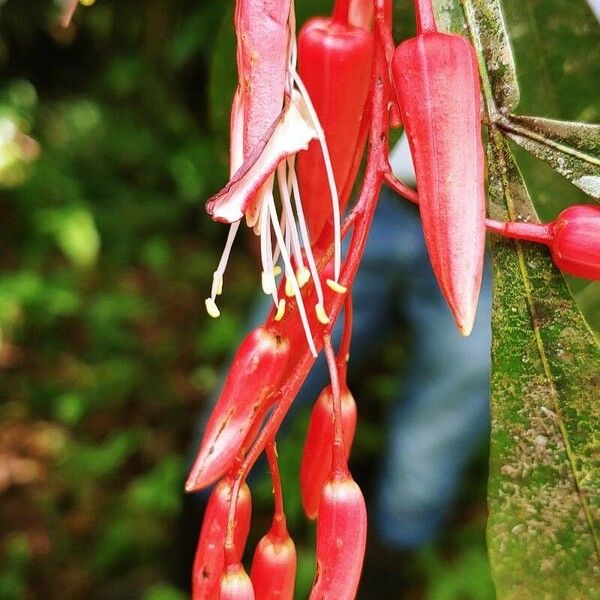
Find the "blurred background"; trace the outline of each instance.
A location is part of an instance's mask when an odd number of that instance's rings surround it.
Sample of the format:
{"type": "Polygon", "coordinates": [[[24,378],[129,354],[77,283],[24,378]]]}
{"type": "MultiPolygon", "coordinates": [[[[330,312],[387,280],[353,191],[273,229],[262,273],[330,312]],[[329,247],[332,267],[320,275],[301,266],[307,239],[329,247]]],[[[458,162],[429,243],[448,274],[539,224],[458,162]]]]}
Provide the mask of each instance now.
{"type": "MultiPolygon", "coordinates": [[[[90,8],[81,7],[69,29],[57,25],[61,4],[53,0],[0,1],[0,600],[111,599],[175,600],[184,599],[198,522],[182,491],[198,412],[215,386],[220,368],[239,340],[259,280],[251,255],[238,243],[228,274],[232,282],[221,302],[221,319],[208,319],[202,306],[226,231],[206,218],[203,201],[226,182],[229,107],[235,80],[234,45],[230,3],[219,0],[99,0],[90,8]]],[[[504,1],[522,79],[521,113],[594,121],[599,115],[580,112],[597,90],[599,62],[590,59],[590,50],[599,46],[598,26],[584,0],[504,1]],[[569,14],[570,24],[558,37],[552,23],[552,14],[569,14]],[[545,51],[531,56],[532,35],[545,51]]],[[[370,543],[363,587],[364,597],[385,597],[376,592],[385,580],[389,597],[442,600],[494,598],[485,547],[487,449],[482,446],[463,484],[460,501],[438,540],[413,554],[389,553],[370,543]]],[[[353,456],[353,472],[368,496],[385,439],[384,423],[410,341],[402,328],[368,368],[369,376],[353,384],[361,416],[353,456]]],[[[305,409],[294,422],[280,452],[290,526],[299,551],[298,598],[304,598],[313,576],[314,529],[302,516],[297,487],[298,458],[309,415],[305,409]]],[[[544,165],[517,152],[542,217],[553,218],[561,207],[586,199],[544,165]]],[[[268,527],[271,508],[270,480],[260,477],[252,484],[256,509],[250,549],[268,527]]],[[[571,281],[591,327],[600,331],[600,285],[571,281]]],[[[412,33],[411,3],[398,1],[397,39],[412,33]]],[[[309,14],[330,11],[327,0],[300,0],[296,9],[301,23],[309,14]]]]}

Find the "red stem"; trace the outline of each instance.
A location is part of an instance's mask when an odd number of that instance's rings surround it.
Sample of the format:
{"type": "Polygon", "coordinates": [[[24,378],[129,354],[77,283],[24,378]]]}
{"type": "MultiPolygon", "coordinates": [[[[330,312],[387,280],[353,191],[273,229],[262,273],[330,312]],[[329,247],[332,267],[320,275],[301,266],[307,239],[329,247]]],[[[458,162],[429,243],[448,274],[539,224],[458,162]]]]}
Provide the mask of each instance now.
{"type": "Polygon", "coordinates": [[[348,27],[349,4],[350,4],[349,0],[336,0],[335,3],[332,16],[330,21],[334,24],[340,25],[348,27]]]}
{"type": "MultiPolygon", "coordinates": [[[[503,222],[486,218],[486,227],[489,232],[496,233],[505,237],[525,240],[533,242],[542,243],[547,245],[551,244],[554,237],[553,231],[554,227],[554,223],[543,224],[539,223],[517,222],[503,222]]],[[[391,189],[411,202],[418,205],[418,193],[407,186],[394,175],[390,169],[385,174],[385,180],[391,189]]]]}
{"type": "Polygon", "coordinates": [[[385,174],[385,180],[388,185],[391,189],[411,202],[418,205],[418,193],[414,190],[409,187],[396,177],[393,173],[390,168],[385,174]]]}
{"type": "Polygon", "coordinates": [[[336,358],[329,333],[323,336],[323,345],[329,371],[331,383],[333,409],[334,417],[334,439],[332,451],[332,479],[337,480],[343,480],[348,478],[348,471],[344,448],[341,402],[341,395],[339,375],[337,368],[336,358]]]}
{"type": "Polygon", "coordinates": [[[235,476],[232,487],[230,504],[228,516],[227,530],[225,539],[224,550],[225,559],[224,564],[225,568],[238,562],[238,559],[235,552],[235,543],[234,539],[235,525],[235,516],[240,488],[243,482],[243,480],[235,476]]]}
{"type": "Polygon", "coordinates": [[[285,514],[283,504],[283,494],[280,475],[278,465],[276,444],[274,439],[266,445],[265,451],[269,466],[273,487],[274,500],[275,508],[271,532],[278,541],[284,541],[288,536],[285,514]]]}
{"type": "Polygon", "coordinates": [[[427,32],[436,32],[437,28],[433,10],[431,0],[414,0],[415,12],[417,27],[417,33],[419,34],[427,32]]]}
{"type": "Polygon", "coordinates": [[[550,245],[554,237],[553,231],[554,227],[554,223],[543,224],[539,223],[519,222],[500,222],[489,218],[485,220],[488,231],[496,233],[508,238],[519,239],[550,245]]]}
{"type": "Polygon", "coordinates": [[[337,365],[343,387],[345,387],[347,364],[349,358],[353,324],[353,306],[351,289],[349,289],[346,295],[344,310],[344,316],[343,333],[337,357],[337,365]]]}

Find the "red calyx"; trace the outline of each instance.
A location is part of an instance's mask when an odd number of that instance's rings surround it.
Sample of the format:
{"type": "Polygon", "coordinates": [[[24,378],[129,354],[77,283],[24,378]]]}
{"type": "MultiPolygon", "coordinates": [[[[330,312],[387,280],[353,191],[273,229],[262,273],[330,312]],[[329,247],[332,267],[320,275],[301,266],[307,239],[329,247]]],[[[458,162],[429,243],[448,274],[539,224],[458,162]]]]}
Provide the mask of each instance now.
{"type": "Polygon", "coordinates": [[[317,572],[309,600],[351,600],[355,598],[360,578],[366,543],[367,519],[365,502],[361,490],[348,473],[341,477],[334,477],[324,486],[317,522],[317,572]]]}
{"type": "MultiPolygon", "coordinates": [[[[368,94],[373,50],[373,37],[371,32],[331,19],[318,17],[310,20],[303,27],[298,37],[298,70],[310,96],[324,131],[342,211],[346,206],[359,165],[355,158],[357,151],[361,155],[366,139],[366,127],[361,136],[361,123],[368,94]]],[[[311,240],[316,243],[332,214],[331,197],[321,149],[318,141],[312,140],[307,151],[299,154],[297,160],[297,170],[304,211],[311,240]]]]}
{"type": "MultiPolygon", "coordinates": [[[[224,546],[227,528],[232,486],[230,480],[223,480],[216,485],[208,501],[199,538],[193,567],[192,584],[192,600],[211,600],[219,598],[219,584],[225,561],[224,546]]],[[[234,534],[235,553],[237,560],[241,559],[249,531],[251,514],[251,497],[249,488],[245,483],[240,489],[236,509],[236,522],[234,534]]]]}
{"type": "MultiPolygon", "coordinates": [[[[331,387],[327,386],[320,394],[314,405],[304,446],[300,470],[300,480],[302,504],[308,518],[313,519],[317,517],[323,488],[330,474],[332,466],[332,450],[334,439],[334,413],[331,387]]],[[[349,456],[356,427],[357,413],[355,401],[349,390],[345,389],[341,396],[342,422],[345,456],[349,456]]]]}
{"type": "Polygon", "coordinates": [[[251,580],[240,563],[235,563],[227,567],[221,579],[220,586],[219,600],[254,600],[255,596],[251,580]]]}
{"type": "Polygon", "coordinates": [[[263,327],[259,327],[249,334],[242,343],[232,363],[219,399],[210,416],[199,451],[186,485],[186,491],[197,490],[209,485],[224,474],[230,467],[243,444],[254,423],[264,415],[285,373],[290,350],[289,341],[272,333],[263,327]]]}
{"type": "Polygon", "coordinates": [[[283,524],[283,529],[275,520],[271,529],[259,542],[254,553],[250,575],[255,591],[256,600],[293,600],[297,560],[295,545],[283,524]]]}
{"type": "Polygon", "coordinates": [[[484,159],[481,137],[480,104],[480,87],[476,54],[468,41],[462,37],[433,31],[431,4],[425,0],[417,3],[420,17],[419,28],[423,33],[400,44],[393,55],[392,72],[402,119],[408,139],[415,168],[421,217],[426,243],[434,273],[462,335],[468,335],[473,327],[482,275],[485,235],[484,159]]]}

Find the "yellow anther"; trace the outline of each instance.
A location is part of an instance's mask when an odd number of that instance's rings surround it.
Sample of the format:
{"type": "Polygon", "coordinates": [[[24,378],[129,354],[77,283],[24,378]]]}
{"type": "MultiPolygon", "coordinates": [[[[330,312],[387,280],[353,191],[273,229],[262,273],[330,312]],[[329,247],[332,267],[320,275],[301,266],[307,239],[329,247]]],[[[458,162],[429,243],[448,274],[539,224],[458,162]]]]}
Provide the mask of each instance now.
{"type": "Polygon", "coordinates": [[[213,275],[213,281],[216,285],[216,293],[217,295],[221,295],[223,290],[223,279],[222,275],[216,272],[213,275]]]}
{"type": "Polygon", "coordinates": [[[275,281],[273,273],[264,271],[261,274],[261,280],[263,292],[268,295],[271,295],[275,290],[275,281]]]}
{"type": "Polygon", "coordinates": [[[273,274],[275,277],[279,276],[282,272],[282,270],[280,266],[279,265],[275,265],[273,269],[273,274]]]}
{"type": "Polygon", "coordinates": [[[82,5],[85,6],[90,6],[94,4],[95,0],[79,0],[82,5]]]}
{"type": "Polygon", "coordinates": [[[302,267],[297,270],[296,275],[299,287],[302,288],[309,281],[311,277],[310,270],[306,267],[302,267]]]}
{"type": "Polygon", "coordinates": [[[315,312],[318,320],[321,324],[326,325],[330,323],[330,321],[328,317],[322,304],[318,302],[315,306],[315,312]]]}
{"type": "Polygon", "coordinates": [[[286,305],[286,300],[282,298],[279,301],[277,310],[274,319],[276,321],[280,321],[283,317],[285,313],[286,305]]]}
{"type": "Polygon", "coordinates": [[[286,296],[291,297],[295,296],[294,291],[294,287],[292,282],[290,278],[286,278],[285,285],[285,292],[286,296]]]}
{"type": "Polygon", "coordinates": [[[332,279],[328,279],[327,278],[326,283],[331,290],[337,293],[342,294],[346,293],[347,292],[347,288],[339,283],[340,282],[335,281],[332,279]]]}
{"type": "Polygon", "coordinates": [[[215,302],[212,298],[207,298],[205,301],[205,306],[208,314],[213,318],[217,318],[220,316],[220,312],[215,302]]]}

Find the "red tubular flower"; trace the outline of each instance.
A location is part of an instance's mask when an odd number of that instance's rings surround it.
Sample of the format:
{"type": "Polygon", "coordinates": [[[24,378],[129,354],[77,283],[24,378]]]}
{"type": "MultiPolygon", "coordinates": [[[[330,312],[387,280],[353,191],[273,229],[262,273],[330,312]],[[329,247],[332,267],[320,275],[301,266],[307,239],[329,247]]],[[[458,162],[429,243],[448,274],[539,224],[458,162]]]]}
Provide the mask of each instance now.
{"type": "Polygon", "coordinates": [[[258,543],[253,559],[250,575],[255,591],[256,600],[292,600],[294,593],[294,589],[297,559],[295,546],[284,524],[282,528],[275,520],[270,530],[258,543]]]}
{"type": "Polygon", "coordinates": [[[340,476],[334,477],[325,485],[319,508],[317,523],[317,572],[309,600],[351,600],[355,598],[360,578],[366,543],[367,519],[365,502],[361,491],[348,472],[340,476]]]}
{"type": "Polygon", "coordinates": [[[480,85],[475,51],[466,39],[459,36],[437,32],[430,0],[415,0],[419,35],[400,44],[394,54],[392,69],[402,119],[409,142],[415,169],[419,198],[419,206],[427,248],[436,277],[461,333],[468,336],[473,326],[482,276],[485,235],[484,159],[481,138],[480,105],[480,85]]]}
{"type": "MultiPolygon", "coordinates": [[[[219,598],[219,583],[225,562],[224,547],[230,505],[232,486],[230,480],[223,480],[217,484],[210,497],[207,505],[199,538],[193,567],[192,584],[193,591],[192,596],[193,600],[211,600],[219,598]]],[[[235,552],[237,560],[241,559],[249,531],[251,512],[251,497],[249,488],[245,483],[240,489],[236,509],[236,523],[234,535],[235,552]]]]}
{"type": "MultiPolygon", "coordinates": [[[[338,0],[333,18],[313,18],[304,25],[298,37],[298,61],[299,73],[310,96],[324,132],[339,196],[340,210],[343,211],[348,200],[359,164],[355,158],[356,154],[361,155],[366,141],[366,128],[361,127],[369,86],[369,77],[372,65],[373,37],[371,32],[348,24],[347,2],[338,0]]],[[[318,240],[326,224],[332,217],[328,179],[319,142],[312,140],[307,152],[299,154],[297,162],[298,179],[310,236],[313,243],[318,240]]]]}
{"type": "Polygon", "coordinates": [[[235,563],[227,567],[221,579],[220,586],[219,600],[254,600],[255,596],[251,580],[240,563],[235,563]]]}
{"type": "Polygon", "coordinates": [[[554,262],[561,271],[574,276],[595,280],[600,280],[600,206],[594,205],[574,205],[562,211],[554,222],[547,224],[520,222],[511,222],[501,223],[488,219],[488,229],[492,231],[508,237],[541,243],[548,245],[554,262]]]}
{"type": "MultiPolygon", "coordinates": [[[[332,464],[332,448],[334,440],[334,413],[331,387],[327,386],[320,394],[315,404],[312,412],[303,452],[300,470],[300,481],[302,502],[306,515],[311,519],[317,518],[319,504],[324,486],[331,472],[332,464]]],[[[345,389],[341,395],[342,426],[344,441],[345,458],[349,456],[356,427],[357,414],[355,401],[349,390],[345,389]]]]}
{"type": "Polygon", "coordinates": [[[249,334],[242,343],[232,363],[219,399],[210,416],[199,451],[186,485],[186,491],[199,490],[215,481],[229,469],[245,441],[254,423],[264,415],[285,373],[290,350],[289,340],[273,334],[263,327],[259,327],[249,334]]]}

